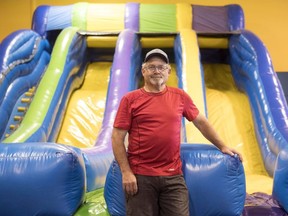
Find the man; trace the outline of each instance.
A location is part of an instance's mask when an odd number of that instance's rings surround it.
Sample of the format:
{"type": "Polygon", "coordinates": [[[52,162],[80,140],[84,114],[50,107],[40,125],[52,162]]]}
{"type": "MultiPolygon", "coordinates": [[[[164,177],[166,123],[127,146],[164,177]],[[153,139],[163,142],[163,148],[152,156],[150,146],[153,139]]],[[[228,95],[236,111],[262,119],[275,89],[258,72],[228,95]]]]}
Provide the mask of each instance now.
{"type": "Polygon", "coordinates": [[[147,53],[142,68],[142,74],[144,78],[144,87],[140,89],[130,92],[122,98],[115,120],[112,136],[112,145],[114,154],[122,173],[123,188],[126,195],[126,206],[127,216],[140,216],[144,215],[151,216],[189,216],[189,204],[188,191],[182,174],[180,154],[180,139],[181,121],[183,116],[194,124],[207,139],[217,147],[222,152],[231,155],[238,154],[242,160],[241,155],[233,149],[226,146],[204,116],[200,114],[189,95],[181,89],[166,86],[166,82],[171,72],[171,68],[169,64],[169,59],[166,53],[159,49],[154,49],[147,53]],[[126,153],[124,141],[127,133],[129,133],[129,139],[128,152],[126,153]]]}

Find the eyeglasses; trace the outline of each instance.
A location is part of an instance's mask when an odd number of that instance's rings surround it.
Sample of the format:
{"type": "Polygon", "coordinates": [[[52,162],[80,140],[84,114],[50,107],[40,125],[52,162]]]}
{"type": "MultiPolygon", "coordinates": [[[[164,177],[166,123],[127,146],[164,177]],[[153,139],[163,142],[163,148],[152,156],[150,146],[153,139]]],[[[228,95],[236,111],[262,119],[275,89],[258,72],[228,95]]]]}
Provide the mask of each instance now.
{"type": "Polygon", "coordinates": [[[169,68],[165,65],[156,65],[158,66],[154,65],[149,65],[146,67],[145,68],[151,72],[155,72],[156,70],[156,69],[160,72],[162,72],[166,70],[167,69],[169,68]]]}

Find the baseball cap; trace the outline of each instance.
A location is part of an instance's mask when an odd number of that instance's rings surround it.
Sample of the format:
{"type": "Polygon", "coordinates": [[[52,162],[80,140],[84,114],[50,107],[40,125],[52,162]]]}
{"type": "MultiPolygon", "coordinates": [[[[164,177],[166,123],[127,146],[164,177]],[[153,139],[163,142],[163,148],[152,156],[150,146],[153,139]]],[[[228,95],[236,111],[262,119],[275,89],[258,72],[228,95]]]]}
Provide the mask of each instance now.
{"type": "Polygon", "coordinates": [[[158,49],[154,49],[148,52],[145,57],[144,62],[146,62],[153,57],[157,57],[156,56],[161,58],[163,60],[168,64],[169,64],[169,59],[166,53],[162,50],[157,48],[158,49]]]}

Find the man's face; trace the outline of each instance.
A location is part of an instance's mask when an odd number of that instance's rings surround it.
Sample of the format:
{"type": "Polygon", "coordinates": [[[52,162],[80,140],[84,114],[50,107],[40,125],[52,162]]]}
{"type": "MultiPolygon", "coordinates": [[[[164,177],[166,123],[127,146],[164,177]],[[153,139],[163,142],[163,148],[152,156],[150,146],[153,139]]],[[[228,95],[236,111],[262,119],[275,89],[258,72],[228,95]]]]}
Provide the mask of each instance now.
{"type": "Polygon", "coordinates": [[[159,57],[153,57],[147,61],[142,69],[142,74],[144,78],[145,83],[149,85],[155,85],[159,86],[165,84],[167,81],[171,70],[169,65],[159,57]]]}

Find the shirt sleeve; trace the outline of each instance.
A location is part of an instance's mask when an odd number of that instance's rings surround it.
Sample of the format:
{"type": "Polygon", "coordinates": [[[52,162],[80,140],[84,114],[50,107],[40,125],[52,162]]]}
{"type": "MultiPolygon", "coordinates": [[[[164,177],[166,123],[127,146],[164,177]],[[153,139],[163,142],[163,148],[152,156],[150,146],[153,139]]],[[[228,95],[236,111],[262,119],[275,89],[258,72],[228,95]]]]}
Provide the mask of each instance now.
{"type": "Polygon", "coordinates": [[[131,125],[131,110],[129,104],[128,98],[124,96],[121,100],[120,103],[117,113],[115,118],[113,127],[122,129],[127,130],[129,130],[131,125]]]}
{"type": "Polygon", "coordinates": [[[197,108],[192,99],[184,90],[184,104],[183,115],[188,121],[192,121],[198,116],[199,112],[198,108],[197,108]]]}

